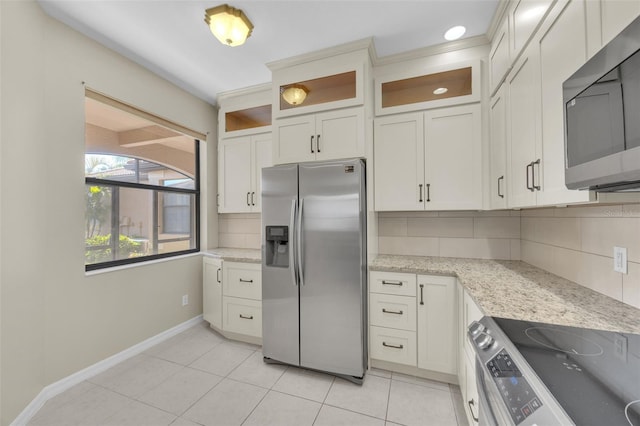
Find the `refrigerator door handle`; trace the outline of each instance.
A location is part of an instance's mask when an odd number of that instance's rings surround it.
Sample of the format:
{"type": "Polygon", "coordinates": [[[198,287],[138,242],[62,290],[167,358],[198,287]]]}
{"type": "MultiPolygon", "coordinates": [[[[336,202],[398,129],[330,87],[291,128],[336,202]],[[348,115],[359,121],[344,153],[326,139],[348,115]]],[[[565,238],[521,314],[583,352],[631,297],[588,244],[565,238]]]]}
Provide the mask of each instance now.
{"type": "Polygon", "coordinates": [[[297,233],[296,244],[297,264],[298,276],[300,285],[303,286],[304,284],[303,254],[302,239],[302,235],[303,203],[304,199],[300,197],[297,218],[296,229],[297,233]]]}
{"type": "Polygon", "coordinates": [[[290,259],[289,260],[291,270],[291,274],[294,285],[297,286],[298,284],[297,273],[296,258],[295,253],[296,249],[295,238],[295,230],[297,203],[295,199],[291,202],[290,225],[290,232],[291,238],[289,254],[290,259]]]}

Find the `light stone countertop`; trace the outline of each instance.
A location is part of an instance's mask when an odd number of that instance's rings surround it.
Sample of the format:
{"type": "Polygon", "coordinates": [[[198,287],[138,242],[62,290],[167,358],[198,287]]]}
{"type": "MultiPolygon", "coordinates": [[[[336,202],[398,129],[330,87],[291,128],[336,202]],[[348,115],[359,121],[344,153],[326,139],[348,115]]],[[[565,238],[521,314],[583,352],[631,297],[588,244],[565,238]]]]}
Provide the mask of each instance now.
{"type": "Polygon", "coordinates": [[[203,255],[222,259],[226,261],[250,263],[262,263],[261,249],[222,248],[216,248],[201,251],[203,255]]]}
{"type": "Polygon", "coordinates": [[[515,319],[605,330],[640,334],[640,310],[604,295],[523,262],[517,261],[485,260],[477,259],[379,255],[369,265],[370,271],[383,271],[456,276],[467,291],[486,315],[515,319]]]}

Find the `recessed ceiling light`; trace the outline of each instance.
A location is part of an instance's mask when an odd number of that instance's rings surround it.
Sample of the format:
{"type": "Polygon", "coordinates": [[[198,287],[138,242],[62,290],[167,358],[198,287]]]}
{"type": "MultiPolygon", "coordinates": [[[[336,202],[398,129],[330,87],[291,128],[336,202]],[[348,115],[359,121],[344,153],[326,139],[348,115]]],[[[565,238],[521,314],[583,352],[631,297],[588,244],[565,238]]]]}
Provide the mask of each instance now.
{"type": "Polygon", "coordinates": [[[448,90],[447,88],[442,87],[435,89],[432,94],[439,95],[446,93],[448,90]]]}
{"type": "Polygon", "coordinates": [[[463,36],[467,29],[463,26],[455,26],[446,31],[446,32],[444,36],[445,39],[450,41],[458,39],[463,36]]]}

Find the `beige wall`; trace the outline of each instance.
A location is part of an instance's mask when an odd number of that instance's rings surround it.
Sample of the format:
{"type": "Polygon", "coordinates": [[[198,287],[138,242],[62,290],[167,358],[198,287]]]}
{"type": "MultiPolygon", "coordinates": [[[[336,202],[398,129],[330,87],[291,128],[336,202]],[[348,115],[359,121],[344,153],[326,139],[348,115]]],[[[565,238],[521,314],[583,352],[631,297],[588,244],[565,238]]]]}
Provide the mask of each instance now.
{"type": "Polygon", "coordinates": [[[261,215],[258,213],[252,213],[250,214],[220,214],[218,223],[219,235],[219,246],[224,247],[261,249],[261,215]]]}
{"type": "MultiPolygon", "coordinates": [[[[142,109],[206,134],[216,135],[216,111],[212,106],[181,90],[119,55],[46,16],[34,1],[0,1],[1,76],[0,191],[0,243],[1,383],[1,425],[9,424],[45,386],[191,318],[201,313],[201,258],[195,256],[89,276],[84,271],[84,85],[142,109]],[[190,305],[183,308],[180,303],[182,294],[189,294],[190,305]]],[[[216,169],[215,146],[202,149],[202,211],[215,206],[216,169]]],[[[217,247],[217,215],[202,214],[203,247],[217,247]]]]}
{"type": "Polygon", "coordinates": [[[554,208],[522,211],[521,238],[521,252],[522,260],[628,304],[640,308],[640,204],[627,204],[610,206],[554,208]],[[628,275],[613,271],[613,246],[626,247],[628,251],[628,275]]]}
{"type": "Polygon", "coordinates": [[[378,242],[380,254],[496,259],[520,260],[520,213],[516,211],[498,211],[478,212],[462,211],[460,212],[387,212],[378,214],[378,242]]]}

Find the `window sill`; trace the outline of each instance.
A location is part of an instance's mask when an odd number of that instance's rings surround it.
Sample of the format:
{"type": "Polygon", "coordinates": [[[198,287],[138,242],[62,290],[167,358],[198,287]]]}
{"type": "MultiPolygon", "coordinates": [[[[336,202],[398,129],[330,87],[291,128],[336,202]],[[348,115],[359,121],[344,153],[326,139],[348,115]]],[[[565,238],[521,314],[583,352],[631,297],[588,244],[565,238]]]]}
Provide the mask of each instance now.
{"type": "Polygon", "coordinates": [[[129,269],[143,267],[148,266],[153,264],[170,262],[176,260],[197,256],[202,256],[202,252],[195,252],[182,255],[167,257],[168,258],[157,259],[146,261],[117,266],[106,268],[98,269],[90,271],[85,271],[85,276],[87,277],[92,276],[129,269]]]}

